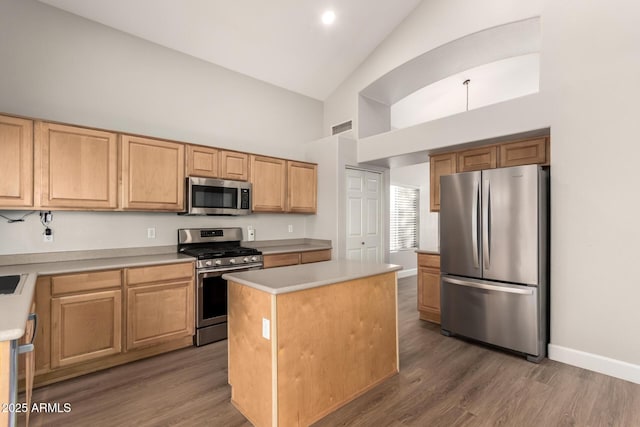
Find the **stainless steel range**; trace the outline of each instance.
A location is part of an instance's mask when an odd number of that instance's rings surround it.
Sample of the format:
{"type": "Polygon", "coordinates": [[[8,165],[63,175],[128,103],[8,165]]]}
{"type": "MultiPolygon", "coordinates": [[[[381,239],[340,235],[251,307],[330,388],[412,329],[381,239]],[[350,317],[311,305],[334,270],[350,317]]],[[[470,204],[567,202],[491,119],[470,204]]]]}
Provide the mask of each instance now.
{"type": "Polygon", "coordinates": [[[221,276],[225,273],[231,271],[241,271],[259,269],[263,268],[263,258],[261,252],[256,249],[239,246],[242,239],[242,228],[211,228],[201,229],[178,229],[178,252],[197,258],[196,267],[197,286],[196,293],[196,327],[195,344],[199,346],[227,338],[227,282],[221,276]]]}

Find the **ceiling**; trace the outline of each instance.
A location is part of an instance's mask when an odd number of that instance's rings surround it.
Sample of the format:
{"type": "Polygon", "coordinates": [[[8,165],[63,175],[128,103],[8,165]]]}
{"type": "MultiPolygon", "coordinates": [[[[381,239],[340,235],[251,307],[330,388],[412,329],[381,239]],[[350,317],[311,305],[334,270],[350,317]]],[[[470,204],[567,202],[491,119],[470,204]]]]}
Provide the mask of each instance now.
{"type": "Polygon", "coordinates": [[[328,0],[180,0],[39,0],[39,1],[147,40],[292,91],[324,101],[421,1],[419,0],[350,0],[346,1],[328,0]],[[333,26],[324,26],[321,21],[321,14],[328,9],[333,9],[337,15],[333,26]]]}

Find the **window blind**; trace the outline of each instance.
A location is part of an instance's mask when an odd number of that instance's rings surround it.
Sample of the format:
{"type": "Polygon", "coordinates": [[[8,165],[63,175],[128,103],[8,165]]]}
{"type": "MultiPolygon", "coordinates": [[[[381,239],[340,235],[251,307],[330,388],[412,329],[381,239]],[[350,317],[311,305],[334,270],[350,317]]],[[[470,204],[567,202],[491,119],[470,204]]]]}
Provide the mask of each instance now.
{"type": "Polygon", "coordinates": [[[390,225],[390,251],[397,251],[403,249],[408,249],[417,248],[418,236],[419,200],[419,190],[407,187],[391,185],[390,188],[391,192],[390,225]]]}

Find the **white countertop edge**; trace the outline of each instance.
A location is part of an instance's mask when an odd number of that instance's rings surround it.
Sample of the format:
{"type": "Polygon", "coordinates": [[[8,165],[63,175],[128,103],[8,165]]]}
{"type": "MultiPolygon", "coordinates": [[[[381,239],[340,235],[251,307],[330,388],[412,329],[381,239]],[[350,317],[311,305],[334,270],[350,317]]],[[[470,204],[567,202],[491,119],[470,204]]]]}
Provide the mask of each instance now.
{"type": "Polygon", "coordinates": [[[30,273],[25,280],[20,293],[11,295],[0,295],[0,312],[2,315],[0,318],[0,341],[7,341],[20,339],[25,333],[26,322],[28,317],[33,299],[37,277],[36,273],[30,273]]]}
{"type": "MultiPolygon", "coordinates": [[[[264,292],[274,295],[284,294],[304,290],[312,289],[318,287],[354,280],[365,278],[402,270],[403,266],[391,264],[372,264],[379,267],[380,269],[365,273],[349,274],[330,277],[326,279],[294,284],[280,288],[274,288],[257,282],[252,280],[247,280],[237,276],[239,273],[227,273],[222,276],[224,279],[257,289],[264,292]]],[[[252,272],[265,272],[278,269],[295,268],[301,268],[305,266],[316,266],[325,263],[335,262],[336,260],[310,264],[305,264],[289,267],[281,267],[274,269],[256,270],[252,272]]]]}
{"type": "Polygon", "coordinates": [[[50,275],[72,273],[78,273],[110,269],[129,268],[133,267],[157,265],[186,262],[194,262],[196,258],[181,254],[176,253],[172,254],[144,255],[126,257],[97,259],[30,264],[22,264],[0,267],[0,275],[22,274],[33,273],[40,275],[50,275]]]}

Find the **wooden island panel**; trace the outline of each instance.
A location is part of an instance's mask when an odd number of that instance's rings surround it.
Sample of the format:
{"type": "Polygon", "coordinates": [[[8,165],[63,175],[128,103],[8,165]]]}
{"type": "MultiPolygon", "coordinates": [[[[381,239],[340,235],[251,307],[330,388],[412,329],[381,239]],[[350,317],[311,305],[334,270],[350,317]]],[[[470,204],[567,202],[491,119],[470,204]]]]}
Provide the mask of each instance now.
{"type": "Polygon", "coordinates": [[[272,354],[275,350],[274,325],[271,324],[271,341],[262,337],[262,318],[272,320],[272,309],[275,309],[275,296],[231,281],[228,284],[228,379],[231,386],[231,401],[255,426],[265,426],[272,425],[275,400],[272,393],[274,360],[272,354]]]}
{"type": "Polygon", "coordinates": [[[369,277],[341,282],[288,293],[273,294],[229,280],[228,342],[229,354],[229,383],[232,388],[231,401],[254,426],[308,426],[374,387],[398,372],[397,299],[397,283],[395,271],[369,277]],[[270,321],[269,340],[262,335],[263,318],[270,321]]]}
{"type": "Polygon", "coordinates": [[[317,421],[398,372],[395,272],[277,296],[278,358],[277,362],[278,420],[278,426],[307,426],[317,421]]]}

